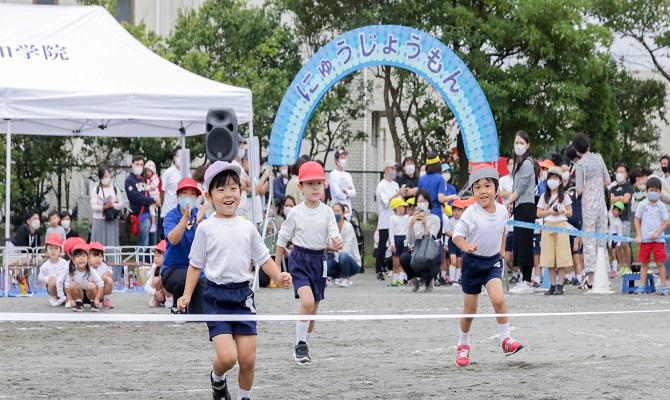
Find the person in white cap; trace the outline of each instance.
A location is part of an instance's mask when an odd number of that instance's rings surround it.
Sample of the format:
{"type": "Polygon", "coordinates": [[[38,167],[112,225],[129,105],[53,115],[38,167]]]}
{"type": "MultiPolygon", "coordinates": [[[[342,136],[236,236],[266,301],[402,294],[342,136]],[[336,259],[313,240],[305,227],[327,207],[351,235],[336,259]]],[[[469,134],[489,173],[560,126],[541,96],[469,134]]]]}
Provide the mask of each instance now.
{"type": "MultiPolygon", "coordinates": [[[[484,286],[496,314],[507,314],[507,309],[502,284],[502,274],[503,264],[501,255],[504,250],[505,231],[508,215],[506,207],[496,201],[499,184],[499,176],[497,170],[485,164],[476,167],[470,175],[469,184],[476,202],[465,210],[458,222],[452,237],[455,245],[463,251],[461,285],[464,295],[464,314],[477,314],[479,295],[484,286]]],[[[474,318],[461,318],[456,363],[459,367],[470,365],[470,342],[469,333],[474,318]]],[[[510,337],[509,321],[508,317],[497,317],[502,349],[506,355],[514,354],[523,348],[522,344],[510,337]]]]}
{"type": "Polygon", "coordinates": [[[356,196],[356,191],[351,174],[345,171],[348,156],[348,152],[342,148],[335,151],[335,169],[329,173],[329,177],[328,181],[331,193],[332,200],[332,204],[341,204],[345,205],[350,209],[352,209],[351,199],[356,196]]]}

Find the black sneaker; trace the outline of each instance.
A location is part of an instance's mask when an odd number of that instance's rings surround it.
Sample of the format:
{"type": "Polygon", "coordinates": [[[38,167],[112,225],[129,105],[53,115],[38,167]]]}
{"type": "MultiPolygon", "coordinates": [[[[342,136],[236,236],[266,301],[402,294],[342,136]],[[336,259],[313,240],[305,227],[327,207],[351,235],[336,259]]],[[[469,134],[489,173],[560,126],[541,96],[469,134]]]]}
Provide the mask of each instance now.
{"type": "Polygon", "coordinates": [[[556,288],[556,289],[553,294],[554,295],[564,295],[564,286],[562,285],[558,285],[556,288]]]}
{"type": "Polygon", "coordinates": [[[96,302],[92,302],[90,308],[91,306],[90,311],[94,312],[98,312],[99,310],[98,306],[94,303],[96,302]]]}
{"type": "Polygon", "coordinates": [[[83,310],[83,302],[81,301],[76,301],[75,305],[72,309],[72,311],[77,312],[82,312],[83,310]]]}
{"type": "Polygon", "coordinates": [[[384,281],[385,279],[384,273],[382,272],[378,272],[377,275],[377,279],[381,281],[384,281]]]}
{"type": "Polygon", "coordinates": [[[551,285],[549,289],[545,293],[545,295],[553,295],[555,291],[555,288],[557,288],[553,285],[551,285]]]}
{"type": "Polygon", "coordinates": [[[573,277],[571,283],[575,286],[579,286],[579,279],[578,281],[577,277],[573,277]]]}
{"type": "Polygon", "coordinates": [[[518,277],[513,275],[510,279],[508,283],[515,284],[519,282],[519,278],[518,277]]]}
{"type": "Polygon", "coordinates": [[[309,355],[308,345],[304,342],[300,341],[295,347],[294,357],[294,361],[302,365],[311,365],[311,359],[309,355]]]}
{"type": "Polygon", "coordinates": [[[223,381],[215,382],[212,376],[213,371],[210,371],[210,379],[213,392],[213,400],[231,400],[231,396],[228,389],[227,385],[227,381],[225,378],[223,381]]]}

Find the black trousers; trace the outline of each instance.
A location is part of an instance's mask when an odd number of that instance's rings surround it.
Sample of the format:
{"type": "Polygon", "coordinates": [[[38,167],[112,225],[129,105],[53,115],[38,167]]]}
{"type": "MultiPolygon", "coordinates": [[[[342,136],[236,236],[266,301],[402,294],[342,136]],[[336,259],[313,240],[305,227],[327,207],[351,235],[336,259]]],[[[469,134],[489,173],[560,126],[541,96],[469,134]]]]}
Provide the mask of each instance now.
{"type": "Polygon", "coordinates": [[[375,269],[376,273],[382,272],[384,267],[385,255],[387,248],[387,244],[389,236],[389,229],[379,229],[378,232],[379,239],[376,254],[376,260],[375,269]]]}
{"type": "MultiPolygon", "coordinates": [[[[521,269],[524,281],[530,282],[532,277],[532,272],[534,264],[533,242],[534,230],[516,227],[514,229],[513,258],[513,264],[521,269]]],[[[515,220],[520,221],[534,223],[536,218],[536,206],[530,202],[517,205],[514,209],[514,216],[515,220]]]]}
{"type": "MultiPolygon", "coordinates": [[[[172,294],[176,305],[178,299],[183,296],[186,280],[187,268],[181,268],[173,267],[165,270],[161,276],[161,281],[163,286],[168,292],[172,294]]],[[[194,290],[191,300],[187,309],[187,313],[192,314],[203,314],[204,312],[203,294],[206,283],[206,279],[199,279],[199,280],[194,290]]]]}

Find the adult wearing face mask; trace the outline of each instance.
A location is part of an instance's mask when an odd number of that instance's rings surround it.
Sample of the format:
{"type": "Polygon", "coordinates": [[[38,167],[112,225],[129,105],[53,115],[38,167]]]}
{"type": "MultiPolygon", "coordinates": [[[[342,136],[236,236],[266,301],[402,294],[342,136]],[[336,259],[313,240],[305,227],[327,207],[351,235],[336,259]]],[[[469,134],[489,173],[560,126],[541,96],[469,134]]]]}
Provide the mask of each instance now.
{"type": "Polygon", "coordinates": [[[288,165],[280,165],[280,175],[275,178],[273,182],[273,193],[275,204],[282,204],[286,193],[286,187],[291,178],[291,176],[288,165]]]}
{"type": "Polygon", "coordinates": [[[351,199],[356,196],[356,191],[351,174],[345,171],[346,165],[347,165],[348,153],[345,149],[337,149],[334,156],[335,162],[335,169],[329,173],[329,185],[333,204],[342,204],[352,208],[351,199]]]}
{"type": "MultiPolygon", "coordinates": [[[[99,183],[95,185],[91,191],[90,199],[92,212],[91,242],[99,242],[106,247],[115,247],[119,246],[119,215],[124,206],[119,190],[112,184],[110,171],[106,166],[101,166],[98,170],[99,183]]],[[[64,217],[61,222],[65,221],[64,217]]]]}
{"type": "Polygon", "coordinates": [[[124,187],[127,195],[131,211],[139,220],[139,225],[138,246],[151,246],[156,244],[158,234],[150,232],[151,226],[151,220],[149,207],[157,201],[149,195],[147,182],[144,176],[144,157],[140,155],[135,155],[132,159],[132,169],[125,181],[124,187]]]}
{"type": "Polygon", "coordinates": [[[442,178],[444,179],[446,187],[446,196],[448,200],[447,203],[450,204],[457,198],[457,191],[455,186],[451,182],[451,174],[452,170],[450,165],[445,163],[441,165],[442,174],[442,178]]]}
{"type": "MultiPolygon", "coordinates": [[[[661,201],[665,203],[669,212],[670,210],[670,155],[663,155],[660,160],[662,175],[661,180],[662,184],[661,201]]],[[[666,254],[670,254],[670,240],[666,239],[665,244],[666,254]]],[[[670,258],[665,262],[666,272],[670,267],[670,258]]],[[[664,232],[666,235],[670,235],[670,227],[667,227],[664,232]]]]}
{"type": "Polygon", "coordinates": [[[358,247],[358,243],[353,225],[344,219],[345,210],[345,206],[338,204],[333,204],[333,209],[339,231],[342,237],[343,248],[340,252],[332,253],[327,253],[327,260],[328,266],[327,268],[328,276],[334,278],[334,286],[345,287],[349,287],[353,284],[350,278],[354,275],[359,272],[362,262],[358,247]]]}
{"type": "Polygon", "coordinates": [[[405,200],[414,197],[418,190],[419,176],[419,172],[416,166],[414,159],[410,157],[406,157],[402,163],[402,169],[401,173],[396,180],[402,191],[402,196],[405,200]]]}
{"type": "Polygon", "coordinates": [[[35,248],[39,248],[41,244],[40,239],[40,234],[39,230],[41,225],[39,212],[32,210],[25,215],[24,222],[17,230],[13,241],[12,242],[15,246],[35,248]]]}
{"type": "MultiPolygon", "coordinates": [[[[610,191],[610,204],[614,204],[621,201],[625,207],[620,216],[623,227],[623,236],[631,237],[631,201],[634,190],[628,179],[629,170],[627,165],[619,162],[615,167],[615,182],[610,191]]],[[[631,264],[632,256],[630,246],[628,242],[621,242],[621,246],[623,253],[623,260],[619,260],[620,266],[619,272],[622,276],[625,273],[630,272],[629,268],[631,264]]]]}
{"type": "Polygon", "coordinates": [[[66,234],[66,239],[73,237],[79,237],[79,233],[72,228],[72,216],[69,211],[63,210],[60,214],[61,219],[60,224],[63,228],[66,234]]]}
{"type": "Polygon", "coordinates": [[[402,193],[398,184],[395,180],[396,176],[396,163],[392,161],[384,161],[383,179],[378,183],[375,194],[378,212],[378,221],[377,228],[379,237],[376,255],[375,271],[379,280],[385,280],[383,271],[385,266],[385,257],[389,235],[390,219],[393,212],[390,207],[390,202],[393,198],[401,196],[402,193]]]}
{"type": "Polygon", "coordinates": [[[565,163],[561,165],[561,182],[564,188],[567,189],[569,185],[570,181],[570,169],[569,165],[565,163]]]}
{"type": "MultiPolygon", "coordinates": [[[[580,160],[575,163],[576,193],[582,197],[582,214],[583,224],[582,229],[585,231],[606,234],[608,229],[608,212],[605,200],[605,191],[610,183],[610,177],[603,159],[599,154],[591,152],[588,136],[579,132],[573,139],[572,144],[580,160]]],[[[592,279],[596,264],[597,248],[606,248],[606,240],[599,239],[584,238],[584,268],[588,275],[588,282],[584,282],[584,288],[589,288],[593,281],[592,279]]]]}
{"type": "MultiPolygon", "coordinates": [[[[512,211],[515,220],[525,222],[534,223],[536,218],[535,194],[536,190],[535,168],[531,156],[531,143],[529,135],[524,131],[518,131],[515,136],[514,145],[515,160],[513,170],[513,190],[508,199],[508,206],[512,211]]],[[[534,264],[533,241],[534,229],[518,228],[514,228],[513,258],[513,265],[521,269],[522,275],[522,281],[510,290],[510,294],[530,294],[534,293],[531,283],[534,264]]]]}
{"type": "MultiPolygon", "coordinates": [[[[205,207],[197,208],[198,198],[202,194],[196,182],[190,178],[184,178],[179,183],[176,191],[178,205],[167,213],[163,224],[165,237],[167,238],[167,246],[161,271],[161,281],[164,288],[171,294],[172,298],[166,300],[166,307],[171,306],[174,298],[180,298],[183,294],[189,262],[189,255],[198,224],[205,219],[205,207]]],[[[203,313],[202,295],[205,285],[204,274],[201,273],[200,279],[188,309],[189,313],[203,313]]]]}
{"type": "MultiPolygon", "coordinates": [[[[442,221],[443,210],[442,205],[454,200],[459,197],[455,194],[447,194],[447,185],[441,173],[442,170],[440,157],[435,152],[431,152],[427,154],[426,166],[426,175],[419,178],[419,191],[426,190],[430,195],[431,213],[437,216],[442,221]]],[[[441,228],[439,235],[441,235],[441,228]]]]}
{"type": "Polygon", "coordinates": [[[173,149],[173,165],[164,171],[161,176],[162,187],[161,196],[161,203],[162,205],[160,215],[161,219],[164,219],[168,212],[172,210],[177,204],[176,190],[178,184],[182,178],[180,152],[182,146],[178,146],[173,149]]]}

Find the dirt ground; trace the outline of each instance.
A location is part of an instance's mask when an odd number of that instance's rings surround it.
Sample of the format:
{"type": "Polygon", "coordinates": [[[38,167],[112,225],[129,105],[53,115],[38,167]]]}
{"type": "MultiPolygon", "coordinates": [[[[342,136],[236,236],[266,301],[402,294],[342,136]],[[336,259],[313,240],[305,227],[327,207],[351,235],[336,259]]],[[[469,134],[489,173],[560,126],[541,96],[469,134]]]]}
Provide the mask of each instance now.
{"type": "MultiPolygon", "coordinates": [[[[670,313],[567,317],[517,318],[512,320],[512,334],[526,346],[520,353],[506,358],[501,354],[495,319],[479,319],[473,324],[473,366],[458,369],[454,364],[458,320],[320,322],[310,342],[311,367],[293,364],[294,322],[268,322],[259,324],[256,383],[252,393],[256,399],[383,399],[456,398],[572,399],[577,398],[600,399],[668,398],[667,362],[670,355],[670,313]]],[[[204,399],[211,398],[208,375],[213,352],[203,323],[0,323],[0,399],[204,399]]],[[[321,313],[376,314],[460,313],[462,299],[458,288],[437,287],[433,293],[411,293],[408,288],[389,288],[369,274],[355,277],[352,288],[328,288],[321,313]]],[[[653,295],[587,295],[570,286],[567,295],[547,297],[540,294],[508,297],[510,312],[547,312],[670,309],[670,299],[653,295]]],[[[256,296],[259,313],[295,313],[297,306],[290,290],[262,289],[256,296]]],[[[49,307],[46,297],[0,299],[0,312],[71,312],[49,307]]],[[[147,308],[148,297],[142,293],[114,294],[115,309],[105,313],[163,313],[167,310],[147,308]]],[[[237,391],[237,368],[228,377],[234,399],[237,391]]],[[[491,312],[487,297],[481,296],[480,312],[491,312]]]]}

